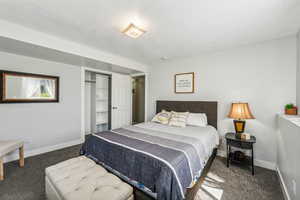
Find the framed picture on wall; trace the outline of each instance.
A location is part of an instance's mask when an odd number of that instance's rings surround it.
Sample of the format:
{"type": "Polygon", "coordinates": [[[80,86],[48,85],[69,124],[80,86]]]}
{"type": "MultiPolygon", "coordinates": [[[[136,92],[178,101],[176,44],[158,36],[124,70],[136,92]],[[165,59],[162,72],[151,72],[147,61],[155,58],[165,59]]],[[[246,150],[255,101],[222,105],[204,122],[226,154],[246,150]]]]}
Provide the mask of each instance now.
{"type": "Polygon", "coordinates": [[[175,81],[174,79],[175,87],[175,93],[194,93],[194,72],[190,72],[188,73],[183,73],[175,74],[175,81]]]}

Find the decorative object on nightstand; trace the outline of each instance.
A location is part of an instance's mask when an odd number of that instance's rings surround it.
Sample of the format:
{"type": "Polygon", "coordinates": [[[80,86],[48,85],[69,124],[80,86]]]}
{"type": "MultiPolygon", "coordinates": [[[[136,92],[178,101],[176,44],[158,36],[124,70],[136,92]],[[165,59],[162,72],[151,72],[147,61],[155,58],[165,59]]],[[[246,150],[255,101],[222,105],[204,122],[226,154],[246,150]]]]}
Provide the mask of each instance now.
{"type": "Polygon", "coordinates": [[[297,115],[298,108],[291,103],[292,104],[287,104],[285,107],[285,114],[288,115],[297,115]]]}
{"type": "Polygon", "coordinates": [[[241,139],[244,140],[250,140],[251,139],[251,135],[247,133],[241,133],[241,139]]]}
{"type": "Polygon", "coordinates": [[[240,139],[241,137],[241,133],[243,133],[245,129],[246,122],[245,119],[255,119],[251,112],[250,108],[248,104],[249,103],[232,103],[230,111],[228,116],[229,118],[233,118],[235,120],[233,120],[236,133],[236,137],[240,139]]]}
{"type": "Polygon", "coordinates": [[[255,136],[250,136],[252,137],[248,140],[239,139],[235,137],[235,133],[227,133],[225,137],[226,138],[227,150],[227,167],[229,167],[230,162],[249,165],[249,163],[250,163],[252,170],[252,175],[254,175],[254,151],[253,146],[255,142],[256,144],[256,140],[255,136]],[[234,147],[247,150],[251,150],[251,155],[250,157],[246,156],[245,155],[243,152],[239,151],[235,151],[234,154],[231,150],[231,147],[234,147]]]}

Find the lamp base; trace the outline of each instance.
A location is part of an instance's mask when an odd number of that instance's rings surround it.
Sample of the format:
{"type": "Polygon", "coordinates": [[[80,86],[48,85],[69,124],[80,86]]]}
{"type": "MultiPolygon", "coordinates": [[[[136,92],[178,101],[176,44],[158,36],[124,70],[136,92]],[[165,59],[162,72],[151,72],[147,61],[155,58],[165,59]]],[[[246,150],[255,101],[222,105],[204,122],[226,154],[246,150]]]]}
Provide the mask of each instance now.
{"type": "Polygon", "coordinates": [[[243,133],[245,129],[245,127],[246,121],[240,120],[233,120],[236,133],[236,137],[240,139],[241,137],[241,133],[243,133]]]}

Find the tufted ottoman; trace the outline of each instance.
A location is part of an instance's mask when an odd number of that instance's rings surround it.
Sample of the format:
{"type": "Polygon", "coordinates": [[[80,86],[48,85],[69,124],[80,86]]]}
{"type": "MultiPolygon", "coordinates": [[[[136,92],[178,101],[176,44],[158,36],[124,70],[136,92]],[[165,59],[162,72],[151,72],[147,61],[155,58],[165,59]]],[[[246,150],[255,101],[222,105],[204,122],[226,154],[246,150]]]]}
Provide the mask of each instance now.
{"type": "Polygon", "coordinates": [[[125,183],[120,180],[119,178],[112,174],[107,172],[105,169],[90,159],[84,156],[81,156],[76,158],[71,159],[46,168],[46,185],[45,183],[46,191],[46,195],[48,200],[133,200],[133,191],[132,187],[125,183]]]}

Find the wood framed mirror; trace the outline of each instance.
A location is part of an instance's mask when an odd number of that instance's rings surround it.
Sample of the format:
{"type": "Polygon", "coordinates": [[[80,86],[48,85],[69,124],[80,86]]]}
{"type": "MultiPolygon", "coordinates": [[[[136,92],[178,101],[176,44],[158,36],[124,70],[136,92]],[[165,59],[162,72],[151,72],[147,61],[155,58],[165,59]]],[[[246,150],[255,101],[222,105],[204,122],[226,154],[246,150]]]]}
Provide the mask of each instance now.
{"type": "Polygon", "coordinates": [[[25,73],[21,72],[5,71],[0,70],[0,103],[28,103],[59,102],[59,77],[55,76],[50,76],[46,75],[25,73]]]}

